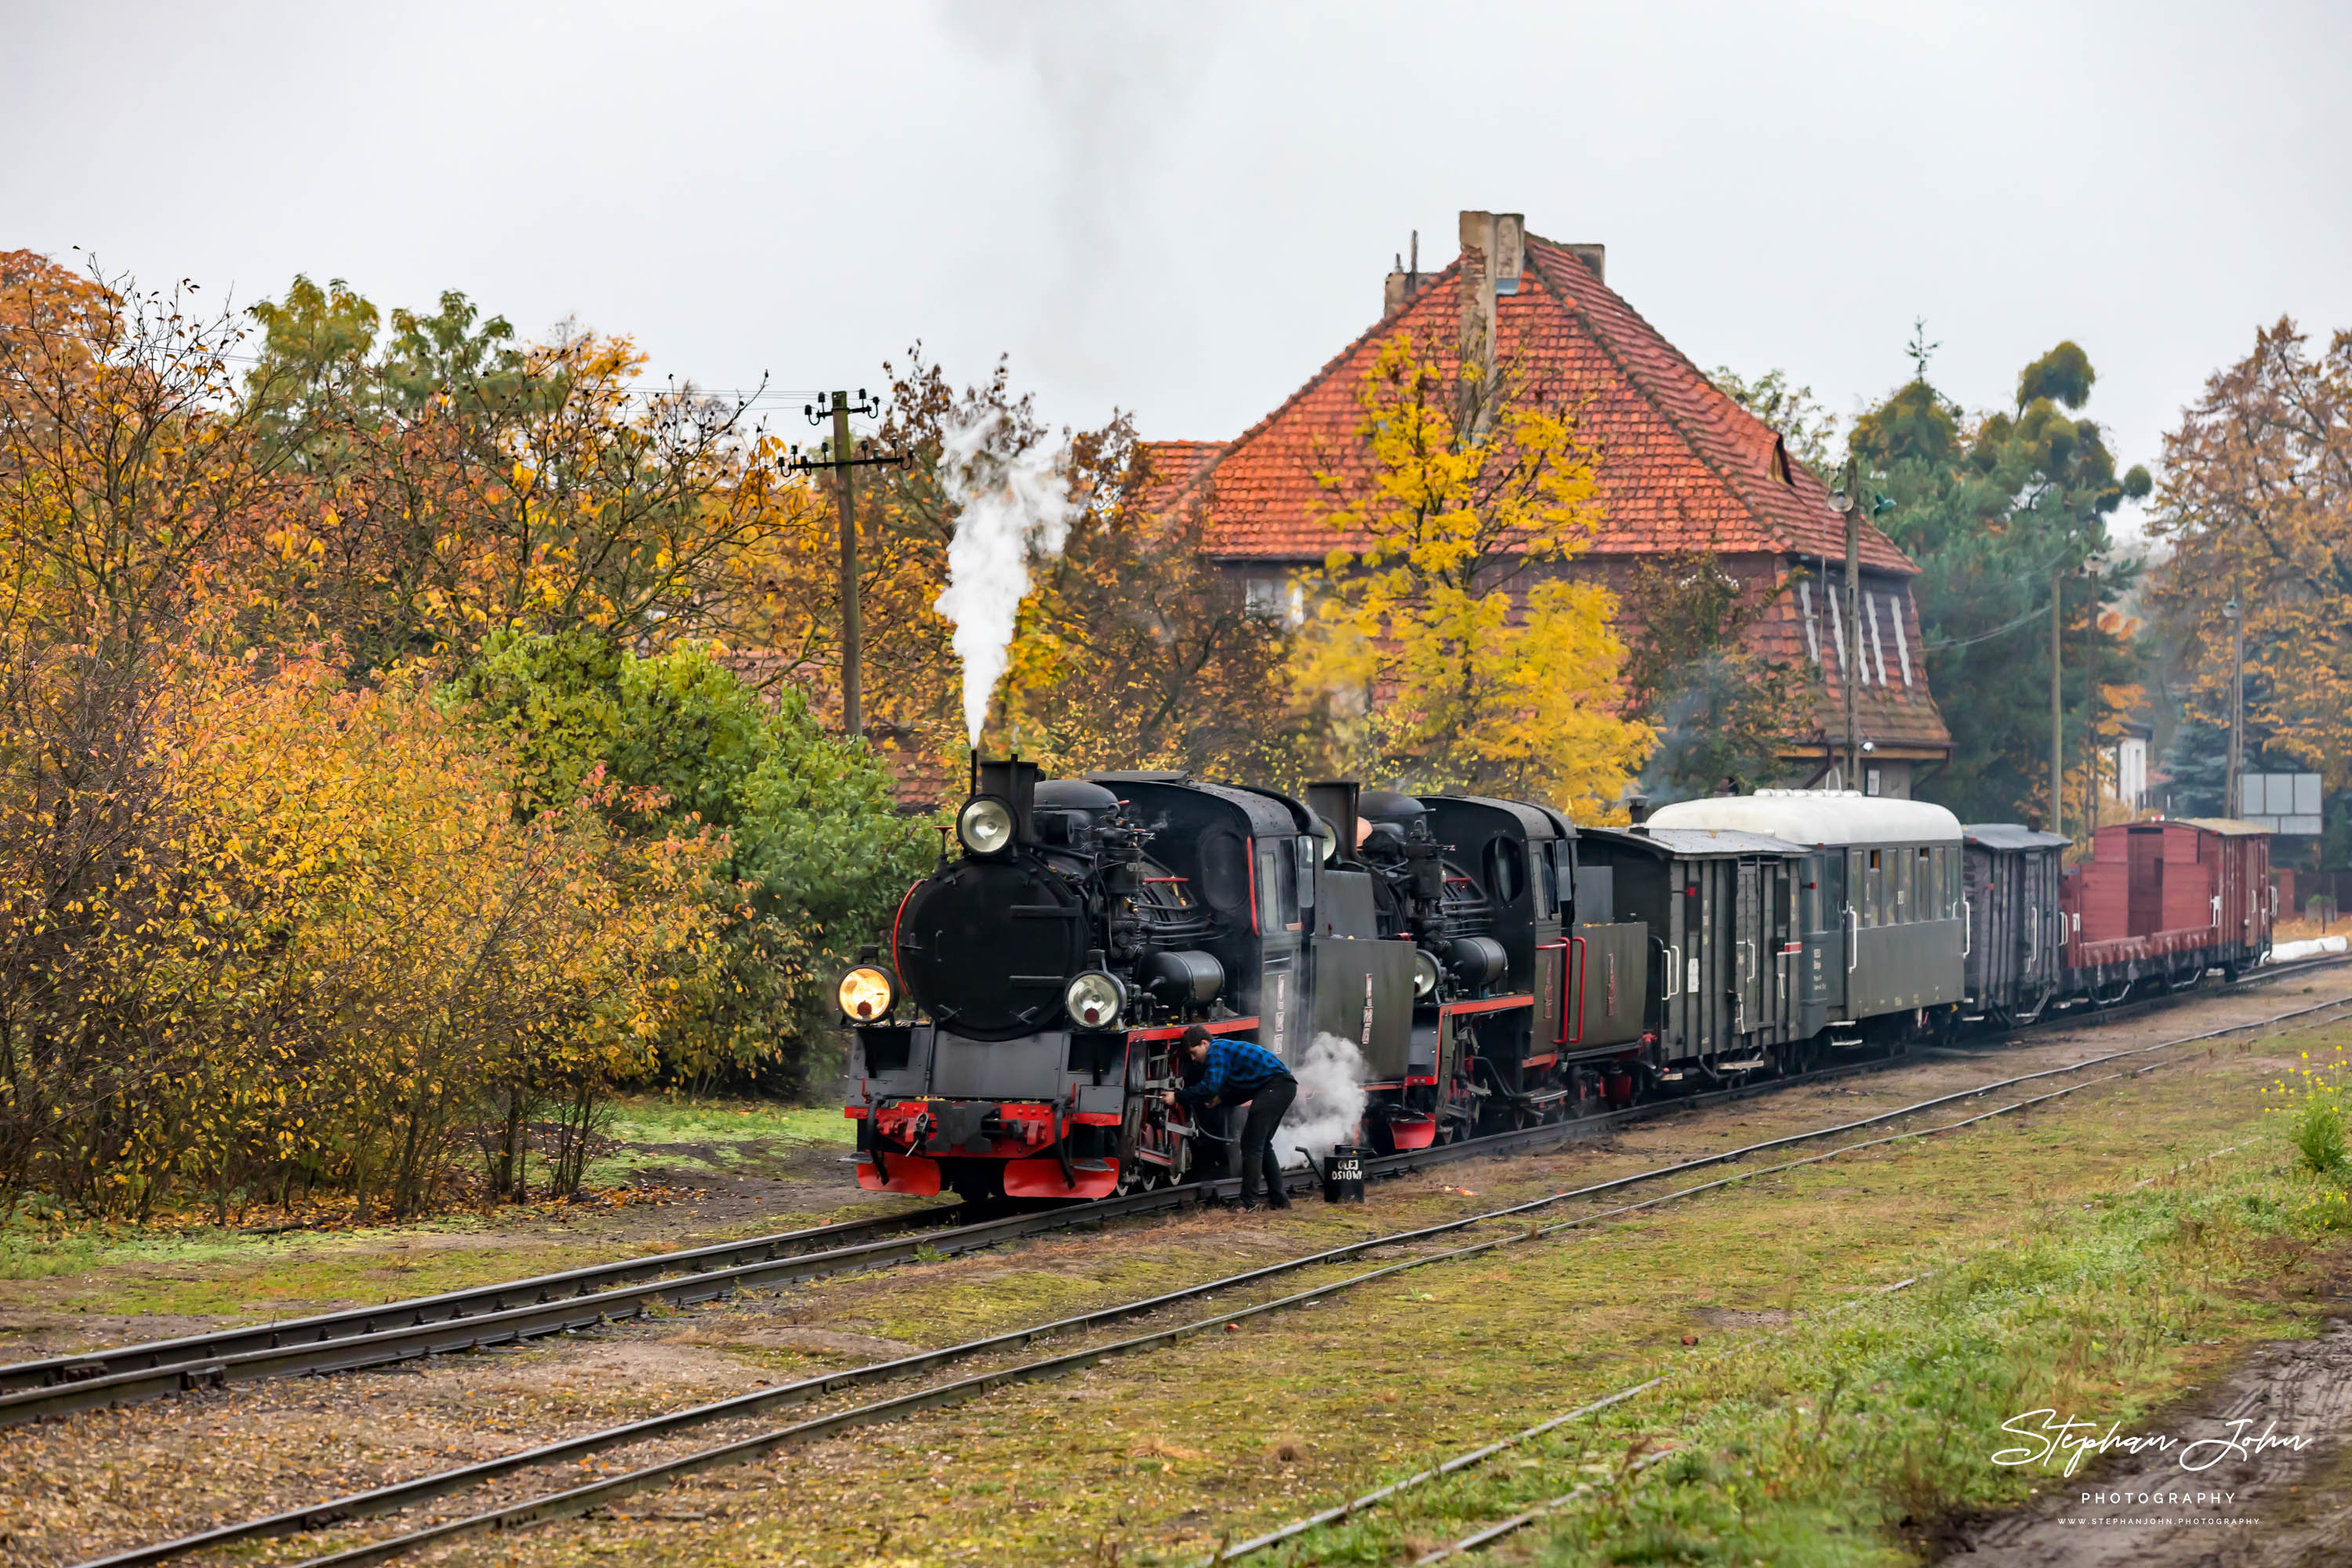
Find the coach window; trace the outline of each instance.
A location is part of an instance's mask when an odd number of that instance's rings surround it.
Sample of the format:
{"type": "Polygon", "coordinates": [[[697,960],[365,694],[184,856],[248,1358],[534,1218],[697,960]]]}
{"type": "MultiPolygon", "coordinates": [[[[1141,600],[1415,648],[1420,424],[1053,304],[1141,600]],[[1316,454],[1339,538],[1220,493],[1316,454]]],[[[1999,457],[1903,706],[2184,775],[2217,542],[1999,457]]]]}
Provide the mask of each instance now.
{"type": "Polygon", "coordinates": [[[1885,871],[1883,864],[1883,850],[1876,848],[1867,850],[1863,884],[1864,924],[1874,927],[1881,923],[1885,871]]]}

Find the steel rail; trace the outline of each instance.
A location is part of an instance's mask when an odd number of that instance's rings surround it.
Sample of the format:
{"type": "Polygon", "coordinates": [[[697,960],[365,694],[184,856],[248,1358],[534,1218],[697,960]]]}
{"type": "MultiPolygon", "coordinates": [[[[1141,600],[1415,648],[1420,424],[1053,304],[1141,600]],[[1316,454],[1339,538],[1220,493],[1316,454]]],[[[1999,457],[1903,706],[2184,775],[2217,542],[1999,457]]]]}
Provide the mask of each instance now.
{"type": "MultiPolygon", "coordinates": [[[[1238,1179],[1228,1177],[959,1226],[945,1225],[959,1208],[851,1222],[639,1258],[380,1306],[0,1367],[0,1426],[275,1376],[328,1374],[585,1329],[638,1316],[657,1303],[688,1306],[753,1287],[777,1287],[832,1275],[975,1250],[1036,1235],[1220,1200],[1238,1190],[1238,1179]],[[779,1257],[780,1250],[872,1229],[901,1232],[873,1242],[779,1257]]],[[[1368,1174],[1392,1176],[1434,1165],[1588,1140],[1628,1125],[1806,1083],[1882,1070],[1902,1059],[1873,1058],[1697,1092],[1588,1117],[1447,1143],[1366,1162],[1368,1174]]],[[[2084,1013],[2047,1016],[2031,1029],[2102,1021],[2198,994],[2184,991],[2084,1013]]],[[[2352,961],[2352,955],[2321,954],[2240,980],[2249,985],[2352,961]]],[[[1317,1183],[1311,1171],[1285,1176],[1287,1190],[1311,1190],[1317,1183]]],[[[1980,1049],[2021,1037],[2018,1029],[1976,1043],[1980,1049]]]]}
{"type": "Polygon", "coordinates": [[[0,1365],[0,1393],[61,1384],[114,1373],[212,1361],[300,1342],[319,1342],[373,1333],[395,1320],[404,1319],[413,1326],[505,1310],[521,1301],[546,1302],[562,1296],[583,1296],[604,1285],[698,1271],[781,1256],[783,1249],[833,1245],[845,1237],[943,1224],[959,1210],[952,1205],[826,1225],[667,1253],[653,1254],[419,1298],[259,1324],[229,1327],[197,1334],[0,1365]]]}
{"type": "MultiPolygon", "coordinates": [[[[1740,1161],[1748,1155],[1886,1123],[2011,1087],[2352,1005],[2348,995],[2289,1012],[1979,1085],[1872,1115],[1671,1163],[1433,1225],[1363,1239],[1163,1294],[908,1357],[782,1384],[400,1483],[93,1560],[82,1568],[129,1568],[234,1542],[310,1531],[370,1514],[394,1511],[508,1475],[781,1405],[1149,1312],[1385,1247],[1407,1245],[1667,1176],[1740,1161]]],[[[1477,1254],[1867,1149],[1959,1129],[2134,1074],[2111,1074],[1935,1128],[1916,1129],[1730,1175],[1612,1208],[1423,1256],[1214,1318],[859,1406],[567,1491],[318,1560],[321,1564],[366,1562],[467,1529],[504,1527],[572,1512],[690,1471],[752,1458],[783,1443],[949,1404],[1009,1382],[1050,1376],[1224,1322],[1303,1303],[1405,1269],[1477,1254]]]]}
{"type": "MultiPolygon", "coordinates": [[[[1295,1538],[1320,1525],[1339,1523],[1403,1491],[1469,1468],[1565,1425],[1624,1402],[1695,1369],[1689,1364],[1677,1367],[1360,1496],[1238,1543],[1225,1542],[1197,1568],[1214,1568],[1295,1538]]],[[[1580,1487],[1416,1557],[1412,1568],[1420,1568],[1481,1548],[1545,1517],[1583,1495],[1588,1489],[1580,1487]]],[[[1822,1315],[1824,1320],[1911,1289],[1937,1273],[1931,1269],[1873,1289],[1869,1295],[1832,1307],[1822,1315]]],[[[1700,1357],[1695,1366],[1708,1365],[1755,1347],[1765,1340],[1787,1334],[1795,1325],[1788,1324],[1700,1357]]],[[[2128,1191],[2139,1191],[2159,1180],[2222,1157],[2244,1146],[2234,1143],[2134,1184],[2128,1191]]],[[[1637,1471],[1680,1450],[1668,1449],[1649,1456],[1626,1473],[1637,1471]]]]}

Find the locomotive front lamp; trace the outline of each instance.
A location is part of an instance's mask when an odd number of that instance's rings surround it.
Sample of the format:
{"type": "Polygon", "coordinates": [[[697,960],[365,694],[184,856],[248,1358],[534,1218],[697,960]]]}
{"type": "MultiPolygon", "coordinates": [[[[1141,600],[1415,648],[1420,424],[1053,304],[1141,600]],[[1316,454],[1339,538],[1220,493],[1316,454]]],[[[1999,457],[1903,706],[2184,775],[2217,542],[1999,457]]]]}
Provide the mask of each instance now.
{"type": "Polygon", "coordinates": [[[843,1016],[853,1022],[865,1023],[887,1016],[895,1000],[895,987],[887,972],[875,965],[861,965],[848,971],[838,984],[836,998],[843,1016]]]}
{"type": "Polygon", "coordinates": [[[971,798],[960,812],[956,824],[958,837],[968,851],[982,857],[1001,854],[1012,842],[1015,824],[1010,806],[996,797],[982,795],[971,798]]]}
{"type": "Polygon", "coordinates": [[[1435,993],[1442,978],[1442,969],[1436,957],[1425,950],[1416,948],[1413,981],[1413,989],[1416,998],[1426,998],[1435,993]]]}
{"type": "Polygon", "coordinates": [[[1066,990],[1065,1004],[1071,1017],[1080,1026],[1093,1029],[1115,1026],[1126,1002],[1126,988],[1115,975],[1097,971],[1082,973],[1071,981],[1066,990]]]}

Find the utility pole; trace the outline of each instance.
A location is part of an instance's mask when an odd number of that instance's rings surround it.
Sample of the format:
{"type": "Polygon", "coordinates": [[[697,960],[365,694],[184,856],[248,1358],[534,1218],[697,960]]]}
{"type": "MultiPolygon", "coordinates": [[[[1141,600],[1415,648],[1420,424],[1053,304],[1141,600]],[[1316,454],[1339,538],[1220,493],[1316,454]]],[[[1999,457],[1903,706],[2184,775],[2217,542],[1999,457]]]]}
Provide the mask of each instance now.
{"type": "Polygon", "coordinates": [[[2062,641],[2062,572],[2053,566],[2051,579],[2053,598],[2050,626],[2050,647],[2052,664],[2050,692],[2051,720],[2049,795],[2051,813],[2051,833],[2063,835],[2063,719],[2061,678],[2062,641]]]}
{"type": "Polygon", "coordinates": [[[2101,600],[2098,558],[2095,555],[2085,560],[2086,574],[2091,592],[2089,620],[2086,628],[2084,659],[2086,690],[2086,801],[2084,820],[2086,833],[2095,835],[2099,826],[2099,805],[2098,795],[2102,761],[2099,744],[2096,658],[2101,600]]]}
{"type": "Polygon", "coordinates": [[[795,446],[785,466],[795,472],[833,469],[837,478],[839,532],[838,587],[841,609],[842,675],[844,735],[854,738],[864,732],[861,696],[862,637],[853,470],[860,466],[898,466],[906,463],[906,454],[868,456],[863,442],[853,452],[848,426],[850,416],[871,416],[881,410],[860,387],[854,405],[847,391],[833,391],[828,405],[804,405],[804,415],[814,426],[831,419],[833,437],[821,456],[803,459],[795,446]]]}
{"type": "Polygon", "coordinates": [[[1841,488],[1832,498],[1832,506],[1843,514],[1845,525],[1844,584],[1845,595],[1843,679],[1845,731],[1843,788],[1859,791],[1862,787],[1858,689],[1862,653],[1858,580],[1861,517],[1859,458],[1849,457],[1841,488]]]}
{"type": "Polygon", "coordinates": [[[2233,818],[2242,815],[2243,738],[2243,627],[2242,570],[2239,571],[2233,583],[2233,593],[2223,612],[2231,624],[2232,643],[2232,677],[2230,729],[2223,816],[2233,818]]]}

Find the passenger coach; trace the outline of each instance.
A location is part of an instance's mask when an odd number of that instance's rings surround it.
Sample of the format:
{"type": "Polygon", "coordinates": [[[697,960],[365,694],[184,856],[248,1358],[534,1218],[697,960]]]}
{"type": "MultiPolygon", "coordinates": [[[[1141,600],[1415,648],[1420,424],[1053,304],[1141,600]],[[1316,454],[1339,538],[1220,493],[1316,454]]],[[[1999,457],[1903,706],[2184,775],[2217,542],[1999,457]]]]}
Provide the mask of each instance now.
{"type": "Polygon", "coordinates": [[[1780,840],[1810,852],[1790,889],[1797,903],[1791,920],[1797,967],[1791,1020],[1797,1039],[1833,1047],[1895,1042],[1928,1026],[1965,996],[1961,826],[1951,812],[1928,803],[1867,797],[1854,792],[1764,791],[1749,795],[1692,800],[1661,807],[1646,824],[1653,831],[1698,829],[1748,833],[1780,840]]]}

